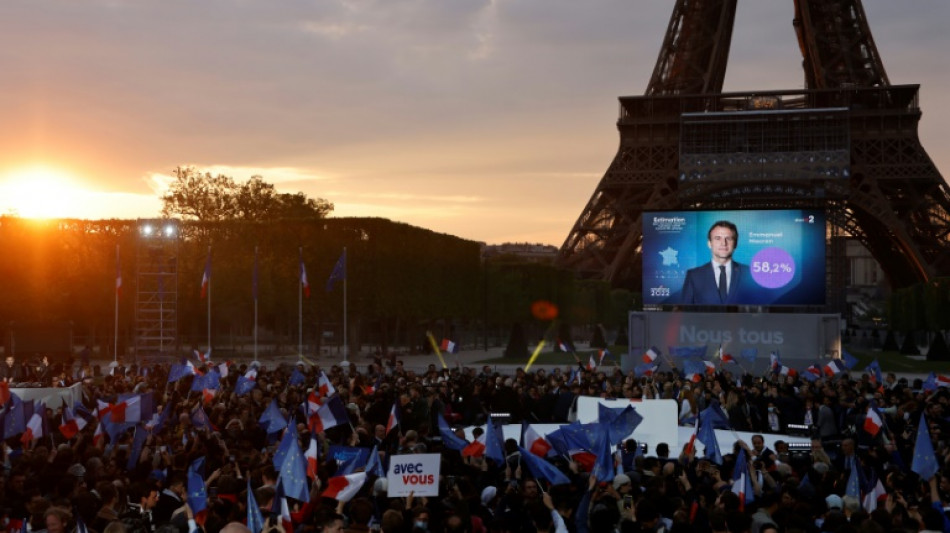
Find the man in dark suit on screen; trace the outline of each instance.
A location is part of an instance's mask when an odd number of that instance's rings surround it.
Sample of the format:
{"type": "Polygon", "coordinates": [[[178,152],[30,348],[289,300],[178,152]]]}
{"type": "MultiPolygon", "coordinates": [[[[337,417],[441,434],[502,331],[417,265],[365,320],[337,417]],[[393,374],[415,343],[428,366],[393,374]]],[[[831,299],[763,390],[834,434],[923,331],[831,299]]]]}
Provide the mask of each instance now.
{"type": "Polygon", "coordinates": [[[681,303],[689,305],[725,305],[742,303],[744,295],[748,295],[748,287],[752,280],[748,266],[734,261],[732,257],[737,245],[738,231],[736,225],[728,221],[721,220],[714,223],[707,233],[708,245],[712,255],[711,261],[693,269],[688,270],[681,290],[681,303]]]}

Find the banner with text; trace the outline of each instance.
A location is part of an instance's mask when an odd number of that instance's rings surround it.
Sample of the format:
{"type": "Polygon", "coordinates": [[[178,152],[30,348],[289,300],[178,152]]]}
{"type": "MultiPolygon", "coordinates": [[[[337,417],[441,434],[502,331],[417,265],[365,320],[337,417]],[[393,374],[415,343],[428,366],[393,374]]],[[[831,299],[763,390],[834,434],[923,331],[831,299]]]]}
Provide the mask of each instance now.
{"type": "Polygon", "coordinates": [[[412,493],[415,497],[426,496],[439,496],[440,454],[412,454],[410,455],[390,455],[390,464],[388,474],[388,497],[405,497],[412,493]]]}
{"type": "Polygon", "coordinates": [[[721,346],[723,354],[729,354],[747,373],[760,374],[769,368],[771,353],[775,352],[785,364],[799,369],[832,356],[840,355],[842,322],[839,315],[827,314],[781,313],[711,313],[689,312],[632,312],[629,316],[629,356],[621,359],[621,367],[626,373],[642,362],[642,354],[655,345],[664,355],[656,360],[665,371],[672,362],[682,368],[682,363],[676,361],[675,350],[679,348],[705,348],[705,359],[717,362],[717,353],[721,346]]]}

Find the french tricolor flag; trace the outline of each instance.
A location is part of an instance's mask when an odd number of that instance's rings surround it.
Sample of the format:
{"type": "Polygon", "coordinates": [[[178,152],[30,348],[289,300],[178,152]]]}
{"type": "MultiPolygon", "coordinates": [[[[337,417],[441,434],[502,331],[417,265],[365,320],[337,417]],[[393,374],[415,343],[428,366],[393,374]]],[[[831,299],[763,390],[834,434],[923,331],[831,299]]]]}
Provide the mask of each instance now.
{"type": "Polygon", "coordinates": [[[88,425],[88,421],[83,417],[76,417],[72,408],[66,407],[63,412],[63,424],[59,426],[59,430],[67,440],[71,440],[73,438],[83,429],[88,425]]]}
{"type": "Polygon", "coordinates": [[[721,361],[724,363],[732,362],[735,363],[736,361],[735,357],[729,353],[722,353],[721,357],[721,361]]]}
{"type": "Polygon", "coordinates": [[[208,253],[206,263],[201,282],[201,291],[200,293],[201,299],[206,299],[211,279],[211,249],[209,246],[208,253]]]}
{"type": "Polygon", "coordinates": [[[643,358],[643,363],[653,363],[657,359],[660,354],[660,350],[654,346],[653,346],[644,353],[643,358]]]}
{"type": "Polygon", "coordinates": [[[704,360],[703,362],[705,367],[705,372],[708,374],[714,374],[716,370],[714,363],[713,362],[704,360]]]}
{"type": "Polygon", "coordinates": [[[44,420],[46,408],[44,404],[40,403],[37,403],[34,409],[35,411],[27,423],[25,430],[21,436],[21,442],[25,445],[29,443],[33,440],[42,438],[44,435],[44,420]]]}
{"type": "Polygon", "coordinates": [[[101,443],[105,435],[104,429],[104,425],[100,422],[97,426],[93,436],[93,442],[94,446],[98,447],[101,443]]]}
{"type": "Polygon", "coordinates": [[[826,375],[830,377],[843,372],[847,369],[844,364],[840,359],[833,359],[823,367],[823,370],[826,375]]]}
{"type": "Polygon", "coordinates": [[[355,496],[362,487],[366,480],[366,472],[360,472],[343,476],[330,477],[327,483],[327,487],[322,494],[322,496],[334,499],[340,502],[347,502],[355,496]]]}
{"type": "Polygon", "coordinates": [[[570,348],[567,344],[562,341],[558,340],[557,342],[559,349],[563,352],[568,353],[572,353],[575,351],[574,350],[570,348]]]}
{"type": "Polygon", "coordinates": [[[329,379],[322,370],[318,379],[318,389],[321,396],[326,397],[332,396],[336,392],[335,388],[332,384],[329,379]]]}
{"type": "Polygon", "coordinates": [[[450,353],[457,353],[457,346],[454,342],[447,338],[443,338],[440,344],[440,349],[445,352],[450,353]]]}
{"type": "Polygon", "coordinates": [[[305,457],[307,465],[307,475],[313,480],[317,479],[318,467],[318,461],[319,457],[318,452],[318,441],[315,433],[311,432],[311,436],[308,448],[305,453],[305,457]]]}
{"type": "Polygon", "coordinates": [[[552,451],[552,445],[529,424],[524,427],[523,438],[524,447],[534,455],[544,458],[552,451]]]}
{"type": "Polygon", "coordinates": [[[479,457],[483,456],[486,448],[485,444],[486,436],[484,433],[478,437],[461,450],[461,455],[464,457],[479,457]]]}
{"type": "Polygon", "coordinates": [[[206,388],[202,390],[203,403],[206,405],[212,402],[217,391],[214,389],[210,389],[206,388]]]}
{"type": "Polygon", "coordinates": [[[329,399],[326,404],[322,405],[316,412],[312,419],[315,432],[322,432],[329,428],[348,423],[345,407],[342,401],[337,395],[329,399]]]}
{"type": "Polygon", "coordinates": [[[310,295],[310,287],[304,262],[302,256],[302,249],[301,247],[300,256],[300,281],[304,297],[309,299],[310,295]]]}
{"type": "Polygon", "coordinates": [[[112,416],[110,420],[114,423],[131,422],[141,422],[141,409],[140,396],[134,396],[111,406],[110,412],[112,416]]]}
{"type": "Polygon", "coordinates": [[[795,377],[799,373],[795,369],[784,365],[780,365],[776,371],[779,375],[795,377]]]}
{"type": "Polygon", "coordinates": [[[938,387],[950,387],[950,377],[942,375],[937,375],[935,379],[935,383],[936,383],[938,387]]]}
{"type": "Polygon", "coordinates": [[[282,491],[279,493],[280,501],[280,520],[284,531],[293,531],[293,523],[292,518],[287,500],[282,491]]]}
{"type": "Polygon", "coordinates": [[[883,422],[880,416],[874,408],[869,406],[863,426],[864,431],[865,431],[873,437],[875,437],[881,429],[883,425],[883,422]]]}
{"type": "Polygon", "coordinates": [[[587,370],[592,371],[596,369],[597,365],[593,354],[591,354],[589,358],[589,360],[587,366],[586,365],[587,370]]]}
{"type": "Polygon", "coordinates": [[[210,349],[206,352],[202,353],[200,350],[196,349],[194,350],[194,354],[197,359],[202,363],[200,364],[205,364],[205,365],[209,363],[210,349]]]}
{"type": "Polygon", "coordinates": [[[394,403],[389,416],[386,427],[386,434],[388,435],[390,431],[400,424],[400,420],[398,410],[398,403],[394,403]]]}

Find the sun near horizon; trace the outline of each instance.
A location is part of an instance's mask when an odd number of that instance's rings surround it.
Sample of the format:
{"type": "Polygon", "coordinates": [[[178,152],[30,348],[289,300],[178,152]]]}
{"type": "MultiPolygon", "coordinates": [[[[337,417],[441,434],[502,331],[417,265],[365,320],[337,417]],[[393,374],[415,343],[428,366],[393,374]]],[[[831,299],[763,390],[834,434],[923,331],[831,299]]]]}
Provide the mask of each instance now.
{"type": "Polygon", "coordinates": [[[158,200],[134,194],[99,191],[91,187],[77,175],[61,168],[47,165],[34,165],[17,168],[0,173],[0,215],[8,215],[28,219],[48,220],[53,219],[96,219],[151,216],[158,206],[158,200]]]}

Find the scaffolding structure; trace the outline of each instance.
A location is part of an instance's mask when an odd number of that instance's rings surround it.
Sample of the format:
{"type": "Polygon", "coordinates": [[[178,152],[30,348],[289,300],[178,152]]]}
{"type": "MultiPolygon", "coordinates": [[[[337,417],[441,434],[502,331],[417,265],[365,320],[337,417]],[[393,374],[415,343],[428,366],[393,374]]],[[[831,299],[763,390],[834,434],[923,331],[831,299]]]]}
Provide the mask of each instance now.
{"type": "Polygon", "coordinates": [[[139,361],[161,358],[177,352],[178,332],[178,278],[179,226],[177,219],[140,219],[138,223],[137,242],[135,318],[135,358],[139,361]]]}

